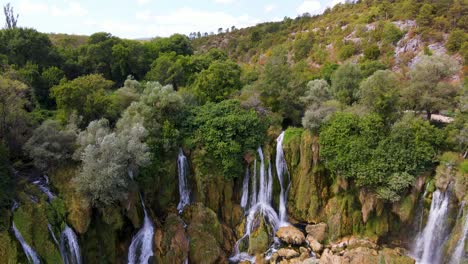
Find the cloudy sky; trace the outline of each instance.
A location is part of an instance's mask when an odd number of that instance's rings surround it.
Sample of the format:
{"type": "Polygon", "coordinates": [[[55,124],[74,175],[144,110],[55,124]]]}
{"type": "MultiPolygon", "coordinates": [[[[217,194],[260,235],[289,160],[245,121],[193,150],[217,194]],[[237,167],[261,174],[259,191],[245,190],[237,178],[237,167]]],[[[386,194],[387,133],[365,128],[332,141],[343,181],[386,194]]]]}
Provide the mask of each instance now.
{"type": "MultiPolygon", "coordinates": [[[[313,14],[320,13],[327,7],[342,1],[338,0],[279,0],[275,1],[261,0],[110,0],[9,0],[15,11],[20,14],[18,25],[25,27],[32,27],[42,32],[48,32],[90,35],[95,32],[106,31],[123,38],[142,38],[158,36],[168,36],[174,33],[180,33],[187,34],[191,32],[216,32],[219,27],[227,28],[234,25],[239,28],[254,25],[261,22],[281,20],[286,16],[293,18],[306,12],[313,14]]],[[[4,0],[3,6],[8,1],[4,0]]]]}

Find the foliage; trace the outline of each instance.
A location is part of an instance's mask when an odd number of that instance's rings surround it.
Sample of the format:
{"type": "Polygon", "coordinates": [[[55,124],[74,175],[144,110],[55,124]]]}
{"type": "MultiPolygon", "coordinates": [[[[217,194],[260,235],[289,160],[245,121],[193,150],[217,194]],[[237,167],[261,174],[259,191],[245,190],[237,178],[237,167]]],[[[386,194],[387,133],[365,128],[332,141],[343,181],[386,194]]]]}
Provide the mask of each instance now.
{"type": "Polygon", "coordinates": [[[243,169],[242,163],[244,154],[248,152],[254,152],[257,147],[262,144],[266,130],[266,122],[260,118],[254,110],[242,108],[239,101],[233,100],[225,100],[218,104],[210,103],[193,109],[189,120],[189,124],[193,131],[189,142],[192,147],[198,148],[203,150],[205,162],[198,164],[203,170],[209,170],[208,160],[212,161],[214,166],[224,173],[225,178],[234,178],[242,175],[243,169]]]}
{"type": "Polygon", "coordinates": [[[391,44],[395,44],[404,36],[404,32],[403,32],[396,26],[392,23],[385,23],[383,30],[383,40],[387,43],[391,44]]]}
{"type": "Polygon", "coordinates": [[[392,121],[395,120],[397,114],[398,100],[399,95],[398,90],[398,81],[394,73],[389,70],[384,70],[386,71],[379,70],[360,84],[359,96],[360,98],[360,103],[364,105],[373,112],[379,114],[383,119],[392,121]]]}
{"type": "Polygon", "coordinates": [[[321,79],[310,81],[307,85],[307,89],[304,97],[299,98],[304,104],[306,109],[307,109],[302,119],[302,123],[303,127],[315,132],[319,130],[321,123],[326,121],[337,108],[336,102],[332,101],[328,101],[331,99],[331,93],[329,84],[325,80],[321,79]]]}
{"type": "Polygon", "coordinates": [[[348,113],[337,113],[320,132],[321,154],[327,166],[335,175],[354,180],[358,186],[370,188],[378,193],[382,198],[394,201],[399,199],[399,195],[410,185],[414,182],[415,177],[432,166],[442,141],[442,134],[439,130],[420,118],[409,115],[405,116],[391,127],[390,131],[386,130],[381,118],[375,115],[369,115],[361,117],[348,113]]]}
{"type": "Polygon", "coordinates": [[[362,77],[359,67],[355,64],[347,63],[340,66],[333,74],[331,78],[332,85],[331,88],[334,98],[343,104],[350,105],[356,101],[360,82],[362,77]]]}
{"type": "Polygon", "coordinates": [[[21,148],[20,146],[25,142],[28,135],[30,125],[30,121],[26,110],[30,104],[27,97],[30,96],[30,89],[25,84],[18,81],[7,79],[0,75],[0,138],[7,148],[14,153],[18,153],[21,148]]]}
{"type": "Polygon", "coordinates": [[[164,85],[170,84],[176,89],[181,86],[184,86],[186,83],[185,69],[186,59],[183,55],[178,55],[174,52],[169,53],[163,53],[152,63],[151,68],[146,75],[146,79],[152,81],[157,81],[164,85]]]}
{"type": "Polygon", "coordinates": [[[85,131],[81,132],[78,137],[80,147],[75,153],[75,157],[82,161],[82,166],[80,172],[73,180],[77,190],[86,197],[91,204],[98,207],[103,207],[114,204],[125,198],[128,191],[128,185],[130,180],[137,171],[138,167],[144,165],[148,162],[149,156],[147,146],[143,141],[147,133],[139,118],[134,116],[131,121],[126,118],[119,122],[115,132],[110,132],[109,123],[106,119],[91,122],[85,131]]]}
{"type": "Polygon", "coordinates": [[[240,75],[241,77],[241,72],[240,68],[236,63],[229,61],[215,61],[210,65],[208,69],[201,71],[196,80],[193,87],[194,93],[199,99],[202,102],[219,102],[228,98],[236,91],[240,90],[241,86],[240,75]]]}
{"type": "Polygon", "coordinates": [[[374,60],[378,59],[380,55],[380,51],[379,46],[374,44],[375,45],[371,45],[364,49],[364,58],[370,60],[374,60]]]}
{"type": "Polygon", "coordinates": [[[370,76],[375,72],[379,70],[386,70],[387,68],[382,62],[374,60],[367,60],[359,64],[361,72],[362,77],[365,78],[369,77],[370,76]]]}
{"type": "MultiPolygon", "coordinates": [[[[9,163],[9,154],[6,148],[0,143],[0,211],[3,215],[8,216],[8,210],[10,210],[10,206],[13,192],[13,185],[11,171],[9,163]]],[[[8,225],[3,217],[0,217],[0,230],[4,230],[8,225]]]]}
{"type": "Polygon", "coordinates": [[[58,110],[62,112],[63,116],[62,118],[67,119],[71,114],[75,113],[82,117],[85,125],[93,120],[104,117],[110,118],[114,116],[113,110],[111,106],[112,101],[107,91],[113,86],[113,82],[105,79],[101,75],[93,74],[79,77],[71,81],[64,82],[52,88],[52,97],[56,100],[58,110]]]}
{"type": "Polygon", "coordinates": [[[47,120],[42,125],[35,129],[32,135],[24,146],[24,149],[34,161],[34,165],[39,169],[43,171],[49,171],[65,163],[70,160],[74,151],[74,147],[76,138],[76,132],[69,128],[65,130],[63,130],[58,122],[53,120],[47,120]]]}
{"type": "Polygon", "coordinates": [[[459,65],[448,56],[444,56],[422,56],[418,62],[414,65],[409,74],[410,82],[402,91],[402,99],[405,106],[409,109],[426,112],[429,119],[434,111],[446,110],[454,106],[458,88],[445,81],[449,77],[459,71],[459,65]]]}
{"type": "Polygon", "coordinates": [[[338,52],[338,55],[341,60],[345,60],[349,58],[355,54],[356,50],[354,45],[352,44],[346,44],[341,47],[338,52]]]}
{"type": "Polygon", "coordinates": [[[451,32],[447,40],[446,46],[448,51],[452,52],[453,53],[458,52],[461,48],[462,46],[468,39],[467,35],[464,30],[455,30],[451,32]]]}

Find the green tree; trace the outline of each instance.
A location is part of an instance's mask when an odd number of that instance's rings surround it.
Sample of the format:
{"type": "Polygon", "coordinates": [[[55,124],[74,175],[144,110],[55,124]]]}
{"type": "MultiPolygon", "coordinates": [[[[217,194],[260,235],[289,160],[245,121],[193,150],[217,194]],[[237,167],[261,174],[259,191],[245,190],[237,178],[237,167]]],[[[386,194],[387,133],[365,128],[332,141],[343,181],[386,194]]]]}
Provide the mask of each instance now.
{"type": "Polygon", "coordinates": [[[30,103],[27,98],[30,96],[31,92],[28,86],[23,83],[0,76],[0,138],[6,147],[13,153],[20,153],[21,146],[27,139],[31,124],[30,118],[27,113],[30,103]]]}
{"type": "Polygon", "coordinates": [[[105,79],[100,75],[95,74],[93,75],[88,75],[76,78],[75,80],[65,82],[53,87],[51,90],[51,95],[56,101],[58,109],[62,115],[62,119],[66,120],[71,114],[75,112],[80,116],[82,116],[85,125],[91,121],[97,119],[104,117],[113,117],[112,100],[107,91],[113,86],[113,82],[105,79]]]}
{"type": "Polygon", "coordinates": [[[394,121],[397,114],[397,108],[399,93],[398,86],[398,81],[394,73],[389,70],[384,70],[386,71],[379,70],[361,83],[359,92],[360,102],[373,112],[378,113],[384,120],[394,121]]]}
{"type": "Polygon", "coordinates": [[[343,104],[350,105],[356,101],[359,88],[359,84],[362,78],[360,68],[355,64],[347,63],[340,66],[333,74],[331,80],[332,84],[331,88],[333,97],[343,104]]]}
{"type": "Polygon", "coordinates": [[[417,21],[420,26],[429,27],[432,23],[434,16],[434,8],[431,4],[425,3],[427,4],[422,5],[420,9],[419,13],[417,16],[417,21]]]}
{"type": "Polygon", "coordinates": [[[404,36],[404,32],[403,32],[396,26],[392,23],[385,23],[382,34],[383,34],[383,40],[387,43],[391,44],[395,44],[404,36]]]}
{"type": "Polygon", "coordinates": [[[224,176],[228,178],[233,178],[242,175],[243,169],[243,158],[246,153],[255,151],[258,146],[264,141],[267,126],[265,121],[261,120],[257,113],[252,109],[244,109],[238,100],[226,100],[217,104],[213,103],[208,103],[203,106],[192,109],[192,116],[189,120],[192,131],[190,139],[190,145],[195,148],[200,149],[204,156],[197,165],[202,170],[212,173],[211,168],[216,168],[223,172],[224,176]]]}
{"type": "Polygon", "coordinates": [[[456,101],[456,96],[459,89],[446,81],[447,78],[453,76],[460,68],[457,62],[453,61],[449,56],[445,55],[446,56],[422,56],[418,62],[414,65],[409,74],[410,79],[410,83],[402,89],[402,99],[404,106],[408,109],[419,111],[425,111],[429,120],[432,113],[436,111],[445,110],[455,105],[456,101]]]}
{"type": "Polygon", "coordinates": [[[76,136],[76,132],[71,129],[63,129],[59,123],[59,122],[52,120],[47,120],[36,129],[34,131],[31,137],[24,146],[24,149],[33,160],[35,167],[43,171],[49,172],[61,165],[65,165],[67,161],[71,160],[74,150],[76,136]]]}
{"type": "Polygon", "coordinates": [[[184,56],[178,55],[174,52],[169,53],[163,53],[152,63],[151,68],[146,75],[146,79],[152,81],[157,81],[164,85],[172,84],[175,89],[186,84],[185,65],[187,64],[187,60],[184,56]]]}
{"type": "MultiPolygon", "coordinates": [[[[128,119],[125,120],[125,124],[117,124],[117,128],[115,132],[111,132],[108,120],[102,119],[90,123],[86,130],[81,132],[78,137],[80,147],[75,153],[75,157],[79,157],[82,163],[81,171],[73,180],[77,190],[93,205],[97,207],[104,207],[112,205],[124,200],[128,192],[129,182],[137,172],[138,167],[145,165],[149,159],[149,152],[144,140],[147,134],[146,130],[140,122],[128,123],[128,119]]],[[[132,120],[138,120],[138,117],[132,120]]]]}
{"type": "Polygon", "coordinates": [[[229,61],[224,62],[220,61],[215,61],[209,68],[200,72],[194,84],[193,89],[196,96],[203,102],[219,102],[228,98],[236,91],[240,90],[241,86],[240,75],[241,77],[241,69],[236,63],[229,61]]]}

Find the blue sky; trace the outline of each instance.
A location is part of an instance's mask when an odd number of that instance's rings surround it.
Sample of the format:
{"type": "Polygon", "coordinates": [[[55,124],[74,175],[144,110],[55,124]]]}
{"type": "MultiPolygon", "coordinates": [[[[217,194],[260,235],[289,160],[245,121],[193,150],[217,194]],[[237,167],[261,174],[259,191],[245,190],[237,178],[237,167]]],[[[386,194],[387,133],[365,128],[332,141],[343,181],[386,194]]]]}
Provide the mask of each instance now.
{"type": "MultiPolygon", "coordinates": [[[[234,25],[238,28],[254,25],[261,22],[281,20],[286,16],[294,18],[299,14],[307,12],[314,14],[320,13],[327,7],[343,1],[339,0],[280,0],[276,1],[260,0],[156,0],[80,0],[9,0],[16,12],[20,14],[18,26],[32,27],[42,32],[64,33],[89,35],[95,32],[106,31],[123,38],[142,38],[158,36],[168,36],[175,33],[187,34],[191,32],[216,32],[219,27],[227,28],[234,25]]],[[[2,5],[7,4],[5,0],[2,5]]]]}

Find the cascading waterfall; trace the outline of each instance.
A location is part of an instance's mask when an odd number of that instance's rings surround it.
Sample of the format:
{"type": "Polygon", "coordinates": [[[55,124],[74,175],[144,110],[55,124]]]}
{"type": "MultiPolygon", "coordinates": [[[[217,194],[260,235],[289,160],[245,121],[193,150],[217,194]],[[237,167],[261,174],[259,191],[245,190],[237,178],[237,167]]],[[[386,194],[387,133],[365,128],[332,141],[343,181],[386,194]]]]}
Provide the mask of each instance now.
{"type": "Polygon", "coordinates": [[[65,225],[65,227],[61,234],[60,247],[60,252],[63,260],[65,264],[82,264],[81,259],[80,250],[76,234],[74,232],[68,225],[65,225]]]}
{"type": "Polygon", "coordinates": [[[14,222],[12,225],[12,227],[13,231],[17,239],[20,243],[29,262],[35,264],[39,264],[41,263],[37,254],[25,241],[18,229],[16,227],[14,222]]]}
{"type": "Polygon", "coordinates": [[[152,222],[150,218],[147,213],[143,198],[140,193],[141,202],[144,212],[144,222],[143,226],[132,239],[131,244],[129,248],[128,259],[128,264],[148,264],[150,259],[153,255],[153,247],[154,227],[152,222]]]}
{"type": "MultiPolygon", "coordinates": [[[[254,228],[256,218],[260,215],[263,217],[265,224],[270,226],[275,233],[281,225],[287,225],[286,204],[286,200],[290,184],[289,174],[284,156],[282,145],[284,135],[284,131],[277,139],[276,168],[281,187],[279,211],[280,215],[272,208],[272,201],[273,179],[271,162],[268,163],[268,170],[265,169],[265,161],[263,152],[260,146],[257,150],[260,162],[258,187],[257,184],[257,160],[254,160],[254,172],[251,178],[248,167],[243,182],[243,188],[241,200],[241,205],[246,211],[246,222],[244,235],[236,242],[233,255],[230,259],[231,262],[239,262],[244,261],[255,262],[255,257],[250,255],[246,252],[241,252],[240,247],[243,241],[250,238],[250,235],[254,228]],[[248,209],[249,183],[251,179],[250,206],[248,209]],[[283,181],[284,175],[287,175],[287,182],[283,181]]],[[[266,253],[267,256],[274,252],[279,243],[275,237],[274,243],[266,253]]]]}
{"type": "MultiPolygon", "coordinates": [[[[466,213],[466,214],[463,226],[461,237],[458,241],[455,249],[452,255],[450,262],[452,264],[457,264],[462,263],[462,262],[464,258],[464,254],[465,244],[468,233],[468,213],[466,213]]],[[[460,209],[461,214],[460,217],[463,213],[463,211],[464,203],[462,203],[460,209]]]]}
{"type": "Polygon", "coordinates": [[[433,194],[431,206],[427,222],[422,232],[418,235],[413,252],[413,255],[416,259],[418,264],[432,264],[441,263],[443,246],[447,233],[447,228],[445,222],[447,218],[448,212],[449,199],[450,199],[448,191],[443,193],[438,190],[436,190],[433,194]]]}
{"type": "Polygon", "coordinates": [[[44,175],[44,176],[39,179],[36,180],[32,183],[35,185],[48,197],[49,201],[49,202],[56,198],[56,197],[51,191],[48,185],[49,180],[47,176],[44,175]]]}
{"type": "Polygon", "coordinates": [[[189,172],[187,159],[183,152],[182,148],[179,149],[178,162],[178,172],[179,188],[180,200],[177,208],[180,214],[181,213],[185,206],[189,204],[190,202],[190,191],[187,180],[188,172],[188,170],[189,172]]]}
{"type": "Polygon", "coordinates": [[[284,130],[277,139],[276,154],[276,167],[278,179],[280,183],[281,190],[280,194],[279,209],[279,217],[282,225],[287,225],[287,218],[286,203],[288,194],[290,187],[290,177],[286,161],[284,155],[284,151],[282,145],[284,137],[284,130]],[[284,180],[285,175],[286,177],[287,175],[286,182],[284,180]]]}

